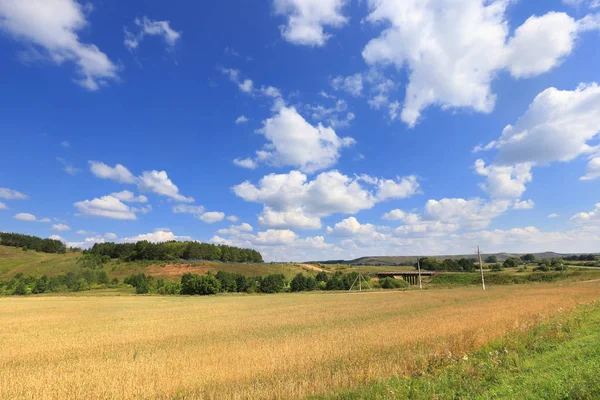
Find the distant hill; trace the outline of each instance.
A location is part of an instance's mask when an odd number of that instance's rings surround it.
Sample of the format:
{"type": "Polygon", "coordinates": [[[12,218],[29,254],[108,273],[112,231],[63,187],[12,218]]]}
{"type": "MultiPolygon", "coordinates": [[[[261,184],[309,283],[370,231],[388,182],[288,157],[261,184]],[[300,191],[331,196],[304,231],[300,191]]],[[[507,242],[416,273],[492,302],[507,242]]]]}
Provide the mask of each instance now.
{"type": "MultiPolygon", "coordinates": [[[[215,273],[220,270],[251,276],[264,276],[270,274],[283,274],[289,279],[293,278],[296,274],[302,272],[307,273],[306,268],[294,263],[273,264],[269,263],[246,264],[242,263],[227,263],[204,261],[182,263],[178,262],[159,261],[155,263],[147,261],[129,262],[118,260],[111,260],[104,265],[104,269],[111,279],[116,277],[121,280],[130,274],[144,273],[170,280],[178,280],[181,275],[186,272],[199,273],[205,273],[209,271],[215,273]]],[[[20,273],[27,275],[39,276],[44,275],[51,276],[63,274],[70,272],[79,272],[82,268],[78,261],[83,253],[68,251],[63,254],[47,253],[30,250],[25,251],[20,248],[0,245],[0,280],[9,279],[20,273]]]]}
{"type": "MultiPolygon", "coordinates": [[[[307,262],[310,263],[333,264],[365,265],[376,266],[386,266],[410,264],[416,263],[418,256],[368,256],[350,260],[339,260],[317,261],[307,262]]],[[[501,253],[490,253],[482,254],[482,259],[484,260],[490,256],[496,256],[499,262],[512,257],[519,257],[527,253],[510,253],[503,252],[501,253]]],[[[538,259],[546,259],[559,258],[574,255],[578,255],[581,253],[573,254],[568,254],[552,252],[544,252],[542,253],[529,253],[527,254],[532,254],[538,259]]],[[[476,254],[465,254],[463,255],[442,255],[430,256],[440,260],[448,259],[477,258],[476,254]]]]}

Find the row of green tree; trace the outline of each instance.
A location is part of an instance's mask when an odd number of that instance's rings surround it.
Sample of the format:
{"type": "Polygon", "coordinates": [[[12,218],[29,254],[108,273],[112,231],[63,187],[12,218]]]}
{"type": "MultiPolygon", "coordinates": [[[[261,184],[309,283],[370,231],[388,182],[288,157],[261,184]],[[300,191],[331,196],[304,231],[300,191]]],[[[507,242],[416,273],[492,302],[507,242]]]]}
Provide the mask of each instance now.
{"type": "Polygon", "coordinates": [[[596,261],[597,257],[593,254],[584,254],[580,255],[573,255],[564,257],[564,260],[569,261],[596,261]]]}
{"type": "Polygon", "coordinates": [[[25,250],[33,250],[41,252],[62,254],[66,252],[66,247],[64,243],[58,240],[50,239],[43,239],[39,237],[15,233],[10,233],[0,232],[0,245],[23,248],[25,250]]]}
{"type": "Polygon", "coordinates": [[[262,255],[258,251],[251,249],[247,249],[224,245],[218,245],[189,241],[185,242],[173,241],[158,243],[153,243],[146,241],[139,241],[135,243],[97,243],[90,249],[83,252],[86,254],[91,254],[109,257],[113,259],[119,258],[127,261],[148,260],[206,260],[228,262],[238,262],[263,263],[262,255]]]}
{"type": "Polygon", "coordinates": [[[45,275],[40,277],[32,276],[26,276],[21,273],[17,274],[13,278],[6,280],[0,280],[0,295],[22,295],[50,293],[78,292],[88,290],[95,288],[101,288],[118,285],[119,281],[116,277],[111,281],[104,270],[81,269],[83,270],[76,272],[68,272],[64,274],[49,277],[45,275]]]}
{"type": "Polygon", "coordinates": [[[135,288],[137,294],[155,293],[164,294],[207,295],[222,293],[277,293],[286,291],[289,285],[282,274],[273,274],[263,277],[259,276],[255,277],[251,277],[236,273],[229,273],[224,271],[220,271],[215,274],[209,273],[203,275],[190,273],[184,274],[179,282],[168,282],[161,278],[157,278],[143,273],[132,275],[125,278],[124,283],[131,285],[135,288]]]}
{"type": "MultiPolygon", "coordinates": [[[[476,268],[475,259],[469,259],[463,258],[458,260],[450,259],[446,259],[440,262],[436,258],[432,257],[424,257],[419,259],[420,268],[424,270],[431,271],[438,271],[461,272],[473,272],[476,268]]],[[[415,269],[417,269],[419,265],[414,264],[415,269]]]]}
{"type": "MultiPolygon", "coordinates": [[[[140,273],[125,278],[124,283],[134,286],[137,294],[155,293],[162,294],[209,295],[220,293],[265,293],[298,292],[321,290],[349,290],[356,281],[358,276],[357,272],[345,274],[339,271],[332,275],[320,271],[315,277],[299,273],[288,282],[282,274],[273,274],[263,277],[250,277],[235,273],[220,271],[215,274],[209,273],[203,275],[188,273],[183,275],[180,282],[169,282],[162,279],[140,273]]],[[[409,287],[405,281],[391,278],[386,278],[382,280],[369,282],[373,288],[393,289],[409,287]]]]}

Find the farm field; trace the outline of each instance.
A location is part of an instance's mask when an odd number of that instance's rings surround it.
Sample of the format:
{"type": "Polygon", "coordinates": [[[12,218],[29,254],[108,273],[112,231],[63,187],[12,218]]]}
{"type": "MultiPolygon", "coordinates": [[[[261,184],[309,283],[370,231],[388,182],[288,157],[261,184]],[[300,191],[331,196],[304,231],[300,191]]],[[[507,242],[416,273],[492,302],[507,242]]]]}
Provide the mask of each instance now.
{"type": "Polygon", "coordinates": [[[485,292],[475,286],[439,290],[348,293],[316,293],[261,295],[226,295],[207,297],[109,296],[52,296],[0,298],[0,325],[12,327],[0,331],[0,398],[40,398],[63,399],[88,398],[122,399],[143,398],[297,398],[359,388],[382,379],[410,376],[434,369],[448,359],[459,359],[508,332],[525,330],[550,316],[572,310],[576,305],[600,300],[600,281],[494,286],[485,292]]]}

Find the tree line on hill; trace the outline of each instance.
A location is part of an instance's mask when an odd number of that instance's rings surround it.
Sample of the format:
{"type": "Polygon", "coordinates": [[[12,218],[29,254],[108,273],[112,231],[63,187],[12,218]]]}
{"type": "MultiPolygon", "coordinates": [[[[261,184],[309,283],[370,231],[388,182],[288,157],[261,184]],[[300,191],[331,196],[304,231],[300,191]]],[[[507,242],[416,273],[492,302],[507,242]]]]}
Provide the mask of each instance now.
{"type": "Polygon", "coordinates": [[[146,241],[139,241],[135,243],[96,243],[92,248],[84,251],[84,254],[91,254],[129,261],[152,260],[162,260],[162,261],[183,259],[184,260],[206,260],[228,262],[239,262],[262,263],[263,259],[261,253],[252,249],[247,249],[224,245],[217,245],[192,241],[181,242],[177,241],[173,241],[158,243],[153,243],[146,241]]]}
{"type": "Polygon", "coordinates": [[[33,250],[41,252],[62,254],[66,252],[66,246],[62,241],[51,239],[43,239],[39,237],[15,233],[0,232],[0,245],[23,248],[23,250],[33,250]]]}

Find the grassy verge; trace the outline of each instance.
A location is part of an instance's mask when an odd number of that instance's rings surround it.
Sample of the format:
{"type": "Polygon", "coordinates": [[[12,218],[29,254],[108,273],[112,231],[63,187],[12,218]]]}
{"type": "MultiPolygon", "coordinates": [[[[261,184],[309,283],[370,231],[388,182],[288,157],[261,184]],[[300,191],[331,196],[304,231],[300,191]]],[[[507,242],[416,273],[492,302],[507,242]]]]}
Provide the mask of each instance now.
{"type": "MultiPolygon", "coordinates": [[[[531,272],[527,271],[522,273],[507,273],[503,272],[497,273],[489,272],[485,273],[485,285],[527,284],[525,283],[547,282],[566,281],[570,282],[595,279],[600,279],[600,271],[591,270],[587,271],[583,271],[579,270],[575,271],[568,270],[560,272],[531,272]]],[[[430,282],[431,286],[443,287],[452,286],[477,285],[481,285],[481,278],[479,272],[475,273],[456,273],[440,274],[433,277],[430,282]]]]}
{"type": "Polygon", "coordinates": [[[349,399],[515,399],[600,399],[600,309],[600,303],[583,307],[573,313],[559,316],[551,321],[534,327],[524,332],[515,332],[483,348],[475,354],[447,359],[447,365],[437,370],[429,367],[412,377],[394,379],[377,383],[354,392],[348,392],[322,398],[349,399]]]}

